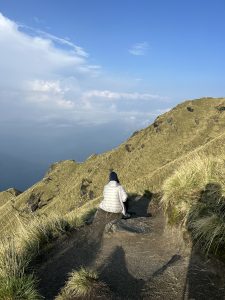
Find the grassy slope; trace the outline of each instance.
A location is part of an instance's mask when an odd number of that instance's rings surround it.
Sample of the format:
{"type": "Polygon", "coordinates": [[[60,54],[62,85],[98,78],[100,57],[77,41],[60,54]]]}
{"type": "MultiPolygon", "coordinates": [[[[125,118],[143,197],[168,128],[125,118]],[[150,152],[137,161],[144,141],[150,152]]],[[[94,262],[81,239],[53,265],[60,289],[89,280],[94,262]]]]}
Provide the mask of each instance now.
{"type": "MultiPolygon", "coordinates": [[[[104,184],[106,183],[109,169],[112,168],[119,173],[120,179],[128,192],[142,193],[146,189],[153,191],[160,191],[163,180],[169,175],[184,161],[188,159],[192,152],[201,151],[215,154],[222,153],[225,139],[225,135],[223,135],[225,123],[225,112],[220,112],[216,107],[221,105],[225,106],[225,98],[217,99],[208,98],[210,99],[200,99],[193,101],[186,101],[170,111],[158,117],[152,125],[140,131],[117,148],[105,153],[91,157],[83,163],[77,163],[73,161],[64,161],[55,164],[42,181],[39,182],[14,199],[16,208],[22,211],[27,208],[27,203],[30,198],[40,198],[39,204],[44,205],[35,213],[44,214],[48,214],[53,211],[64,214],[74,212],[85,203],[89,201],[92,193],[96,203],[101,194],[104,184]],[[80,193],[82,182],[86,192],[82,197],[80,193]],[[186,107],[191,107],[194,111],[189,111],[186,107]]],[[[2,230],[11,222],[10,226],[11,228],[17,212],[11,205],[12,199],[5,199],[6,203],[3,208],[0,205],[0,220],[2,224],[2,230]]],[[[0,202],[5,196],[0,192],[0,202]]]]}

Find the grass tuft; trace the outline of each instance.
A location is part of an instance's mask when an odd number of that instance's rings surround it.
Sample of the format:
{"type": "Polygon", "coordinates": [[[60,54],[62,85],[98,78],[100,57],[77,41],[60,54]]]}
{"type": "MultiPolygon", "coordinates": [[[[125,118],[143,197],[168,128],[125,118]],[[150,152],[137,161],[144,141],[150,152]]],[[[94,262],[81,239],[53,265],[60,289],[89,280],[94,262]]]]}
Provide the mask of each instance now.
{"type": "Polygon", "coordinates": [[[83,299],[94,299],[104,297],[110,298],[109,288],[107,287],[105,283],[104,283],[99,280],[99,276],[97,272],[83,268],[82,268],[78,271],[73,271],[73,272],[69,274],[69,278],[65,286],[58,297],[57,296],[56,300],[62,300],[83,299]]]}

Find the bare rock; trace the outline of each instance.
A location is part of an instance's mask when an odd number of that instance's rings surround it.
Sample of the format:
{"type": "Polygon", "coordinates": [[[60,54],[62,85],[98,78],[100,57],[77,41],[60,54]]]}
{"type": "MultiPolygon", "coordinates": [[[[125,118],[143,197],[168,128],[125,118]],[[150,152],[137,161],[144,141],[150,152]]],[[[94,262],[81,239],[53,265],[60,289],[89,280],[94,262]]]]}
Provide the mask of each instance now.
{"type": "Polygon", "coordinates": [[[39,204],[41,201],[41,195],[39,194],[31,194],[31,195],[28,201],[27,202],[28,208],[29,208],[31,212],[33,212],[37,210],[39,206],[39,204]]]}
{"type": "Polygon", "coordinates": [[[129,219],[123,220],[125,219],[114,220],[108,223],[105,227],[105,233],[119,233],[138,234],[143,234],[151,232],[151,227],[149,218],[143,217],[138,217],[140,218],[135,218],[129,219]]]}

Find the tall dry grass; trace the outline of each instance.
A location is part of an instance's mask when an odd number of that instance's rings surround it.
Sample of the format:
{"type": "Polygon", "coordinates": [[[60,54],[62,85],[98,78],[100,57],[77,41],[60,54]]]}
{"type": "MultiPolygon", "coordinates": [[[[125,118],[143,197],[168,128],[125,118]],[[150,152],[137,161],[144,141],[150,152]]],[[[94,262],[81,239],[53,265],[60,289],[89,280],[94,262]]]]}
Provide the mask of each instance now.
{"type": "Polygon", "coordinates": [[[42,250],[61,235],[73,229],[83,225],[90,216],[90,211],[87,206],[86,210],[84,210],[78,215],[74,214],[69,216],[62,216],[54,214],[47,216],[32,216],[32,219],[18,219],[18,227],[14,236],[6,237],[0,241],[0,299],[5,300],[37,300],[41,298],[37,290],[37,280],[33,275],[30,267],[35,258],[39,255],[42,250]]]}
{"type": "Polygon", "coordinates": [[[194,241],[198,241],[206,252],[210,251],[214,253],[225,246],[225,161],[225,157],[212,157],[201,155],[196,155],[191,160],[186,162],[177,169],[163,184],[163,192],[162,203],[168,218],[168,223],[173,224],[177,224],[185,226],[192,234],[194,241]]]}

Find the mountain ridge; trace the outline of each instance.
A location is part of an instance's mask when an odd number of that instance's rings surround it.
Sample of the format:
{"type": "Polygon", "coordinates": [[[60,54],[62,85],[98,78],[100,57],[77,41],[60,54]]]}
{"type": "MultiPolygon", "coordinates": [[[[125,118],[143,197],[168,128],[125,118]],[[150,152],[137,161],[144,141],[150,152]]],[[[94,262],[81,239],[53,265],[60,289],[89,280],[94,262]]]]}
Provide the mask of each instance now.
{"type": "MultiPolygon", "coordinates": [[[[114,169],[119,175],[121,181],[129,193],[143,194],[145,189],[154,192],[159,192],[163,180],[183,159],[187,159],[189,154],[197,149],[205,148],[206,153],[209,146],[211,153],[221,151],[223,138],[223,130],[225,123],[225,98],[204,98],[195,100],[188,100],[179,104],[169,111],[157,117],[151,125],[134,133],[130,138],[117,147],[104,153],[96,155],[91,155],[86,161],[79,163],[73,160],[67,160],[54,163],[46,173],[43,179],[32,186],[16,197],[7,202],[5,215],[9,218],[10,213],[13,217],[20,211],[26,214],[43,214],[53,211],[62,214],[66,214],[77,210],[85,204],[96,199],[100,199],[103,187],[107,180],[108,173],[109,169],[114,169]],[[220,147],[215,147],[215,144],[221,139],[220,147]]],[[[0,200],[2,196],[2,192],[0,192],[0,200]]]]}

